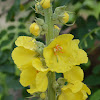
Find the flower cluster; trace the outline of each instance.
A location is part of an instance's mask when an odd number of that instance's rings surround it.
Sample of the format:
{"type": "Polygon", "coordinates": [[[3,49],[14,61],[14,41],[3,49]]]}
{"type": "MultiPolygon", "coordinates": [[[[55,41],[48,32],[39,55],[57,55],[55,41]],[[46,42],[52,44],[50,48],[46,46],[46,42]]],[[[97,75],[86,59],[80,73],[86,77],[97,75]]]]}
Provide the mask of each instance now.
{"type": "Polygon", "coordinates": [[[12,53],[12,57],[14,61],[17,66],[21,71],[20,78],[20,82],[24,87],[29,86],[30,86],[30,90],[29,88],[27,91],[32,94],[36,92],[42,92],[46,91],[48,83],[48,79],[46,75],[47,75],[48,69],[46,68],[45,67],[42,63],[41,60],[43,60],[41,56],[36,50],[38,45],[36,45],[36,41],[34,38],[34,41],[31,37],[25,36],[20,36],[15,42],[15,43],[18,47],[15,48],[12,53]]]}
{"type": "MultiPolygon", "coordinates": [[[[64,6],[65,7],[60,7],[56,8],[55,12],[53,13],[52,18],[53,23],[54,23],[52,28],[54,36],[55,37],[54,40],[50,41],[49,45],[45,45],[42,43],[37,41],[31,37],[27,36],[22,36],[18,37],[15,43],[17,47],[13,50],[12,54],[12,58],[17,66],[21,72],[20,77],[20,83],[25,87],[29,86],[30,88],[31,89],[27,89],[28,93],[32,94],[37,92],[41,93],[40,96],[42,99],[46,98],[45,90],[46,91],[48,87],[48,78],[50,77],[47,77],[49,72],[60,73],[62,73],[64,77],[62,78],[66,81],[62,82],[59,82],[60,78],[56,81],[58,85],[57,86],[55,85],[51,87],[55,87],[54,88],[56,92],[58,87],[60,91],[60,93],[56,93],[58,97],[58,100],[86,100],[88,96],[87,97],[87,93],[89,96],[91,93],[90,89],[82,82],[84,77],[84,75],[83,70],[78,66],[81,64],[86,63],[88,62],[88,58],[86,52],[78,47],[79,41],[78,39],[72,39],[75,37],[71,34],[66,34],[60,35],[58,36],[60,29],[56,24],[60,23],[60,24],[64,23],[63,24],[67,23],[69,19],[69,15],[65,10],[66,7],[64,6]],[[67,81],[67,85],[65,84],[67,81]],[[60,13],[61,11],[61,15],[60,13]]],[[[37,22],[32,23],[30,26],[30,33],[31,33],[36,36],[43,35],[47,35],[47,33],[49,29],[49,27],[46,22],[42,19],[37,18],[37,19],[34,20],[37,22]]],[[[51,3],[50,0],[42,0],[41,2],[37,2],[35,6],[36,12],[38,12],[42,14],[48,9],[51,7],[51,3]]]]}
{"type": "Polygon", "coordinates": [[[67,80],[68,84],[62,87],[61,90],[62,91],[61,94],[62,95],[60,95],[58,100],[66,100],[66,98],[69,100],[86,100],[88,96],[87,97],[87,93],[89,96],[91,93],[90,89],[83,83],[82,83],[84,75],[83,71],[79,66],[75,66],[69,71],[64,72],[66,73],[62,73],[64,74],[64,78],[67,80]]]}
{"type": "Polygon", "coordinates": [[[25,87],[30,85],[30,89],[26,90],[31,94],[37,92],[43,92],[47,90],[48,83],[47,72],[50,71],[51,71],[64,74],[64,78],[67,80],[68,84],[68,85],[62,87],[62,92],[60,96],[59,95],[59,100],[66,100],[63,98],[70,98],[67,100],[72,100],[72,98],[79,98],[75,100],[81,100],[81,98],[83,98],[83,100],[85,100],[87,97],[86,91],[89,95],[90,93],[90,91],[85,84],[82,83],[84,75],[82,69],[75,65],[78,65],[82,63],[86,63],[88,59],[87,56],[87,54],[83,50],[78,48],[78,46],[79,40],[72,40],[73,36],[74,35],[68,34],[63,34],[54,39],[48,46],[44,48],[43,53],[45,60],[46,64],[48,67],[48,68],[43,64],[43,60],[44,60],[41,56],[37,51],[37,46],[35,38],[33,41],[31,37],[23,36],[18,37],[18,38],[15,43],[18,47],[15,48],[12,53],[12,57],[15,63],[21,71],[20,79],[20,83],[25,87]],[[79,93],[79,97],[77,96],[79,93]],[[72,95],[74,96],[69,96],[72,95]],[[81,93],[81,97],[80,95],[81,93]],[[68,95],[65,95],[66,94],[68,95]]]}
{"type": "Polygon", "coordinates": [[[90,96],[91,92],[90,94],[90,89],[83,83],[82,83],[84,76],[83,70],[78,66],[75,65],[80,65],[82,63],[87,63],[88,60],[86,52],[78,47],[79,42],[80,41],[76,39],[72,40],[73,39],[73,35],[69,34],[64,34],[62,35],[61,35],[54,39],[54,41],[53,41],[46,47],[44,49],[43,53],[46,63],[49,68],[49,70],[59,73],[63,73],[64,77],[68,83],[68,84],[63,86],[61,89],[62,90],[61,95],[60,95],[58,100],[66,100],[66,97],[69,100],[86,100],[87,98],[87,92],[90,96]]]}

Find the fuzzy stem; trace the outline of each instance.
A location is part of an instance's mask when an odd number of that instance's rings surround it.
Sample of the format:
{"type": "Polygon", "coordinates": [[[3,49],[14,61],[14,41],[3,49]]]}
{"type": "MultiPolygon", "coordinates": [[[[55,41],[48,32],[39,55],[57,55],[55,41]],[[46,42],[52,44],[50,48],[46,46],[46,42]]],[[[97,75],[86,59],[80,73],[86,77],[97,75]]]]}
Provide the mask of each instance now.
{"type": "MultiPolygon", "coordinates": [[[[52,20],[52,7],[49,8],[44,10],[45,16],[45,21],[48,26],[48,33],[46,33],[46,45],[50,45],[49,44],[52,38],[53,40],[54,36],[53,29],[54,26],[52,20]]],[[[48,94],[48,100],[56,100],[56,93],[54,89],[53,88],[53,83],[54,83],[56,79],[55,72],[49,72],[48,75],[48,91],[47,96],[48,94]]]]}
{"type": "Polygon", "coordinates": [[[52,7],[49,8],[44,10],[45,16],[45,21],[48,26],[48,33],[46,33],[46,44],[47,46],[50,42],[50,40],[54,38],[53,29],[54,26],[52,20],[52,7]]]}

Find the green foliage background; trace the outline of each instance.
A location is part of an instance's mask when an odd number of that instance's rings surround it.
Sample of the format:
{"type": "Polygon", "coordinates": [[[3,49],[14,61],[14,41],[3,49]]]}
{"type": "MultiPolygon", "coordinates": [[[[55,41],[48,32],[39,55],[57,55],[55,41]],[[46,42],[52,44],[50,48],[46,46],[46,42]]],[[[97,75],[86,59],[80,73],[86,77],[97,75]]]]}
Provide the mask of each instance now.
{"type": "MultiPolygon", "coordinates": [[[[59,26],[63,28],[62,29],[60,33],[61,34],[65,34],[70,33],[74,35],[76,39],[80,39],[80,45],[79,43],[80,48],[84,49],[88,54],[89,60],[87,64],[85,64],[81,65],[81,66],[85,73],[84,83],[86,83],[91,90],[93,95],[89,96],[89,100],[100,100],[100,0],[54,0],[53,5],[54,5],[54,9],[59,6],[66,5],[67,5],[68,9],[68,11],[75,12],[75,14],[69,22],[70,23],[72,23],[75,19],[76,21],[74,25],[69,27],[67,26],[59,26]]],[[[30,100],[30,97],[29,99],[25,98],[31,96],[26,92],[26,88],[22,87],[19,82],[19,77],[20,71],[18,70],[11,57],[11,53],[14,47],[16,47],[14,43],[17,37],[20,36],[31,36],[31,34],[29,32],[29,27],[30,23],[34,22],[34,18],[37,17],[43,17],[40,15],[35,13],[31,8],[31,6],[34,7],[35,1],[33,0],[26,0],[26,2],[22,3],[21,0],[15,0],[13,5],[6,11],[6,23],[14,23],[2,29],[0,27],[0,100],[30,100]],[[18,17],[16,20],[17,15],[22,13],[23,12],[28,12],[26,16],[24,16],[18,17]]],[[[44,37],[41,37],[36,40],[38,40],[43,42],[45,41],[44,37]]],[[[36,100],[39,98],[31,98],[31,100],[36,100]]],[[[1,0],[0,2],[5,2],[8,0],[1,0]]],[[[57,74],[57,77],[61,76],[61,74],[57,74]]],[[[1,17],[3,15],[1,14],[0,14],[1,17]]]]}

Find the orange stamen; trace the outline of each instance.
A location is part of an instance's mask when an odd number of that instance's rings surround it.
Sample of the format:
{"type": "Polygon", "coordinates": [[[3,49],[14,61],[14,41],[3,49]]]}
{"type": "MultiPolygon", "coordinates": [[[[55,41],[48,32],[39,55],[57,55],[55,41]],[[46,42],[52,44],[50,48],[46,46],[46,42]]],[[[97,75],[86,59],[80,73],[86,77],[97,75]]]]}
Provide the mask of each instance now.
{"type": "Polygon", "coordinates": [[[57,52],[63,53],[65,52],[62,52],[62,48],[63,49],[60,45],[57,44],[54,49],[54,55],[57,55],[57,52]]]}
{"type": "Polygon", "coordinates": [[[37,73],[41,72],[37,70],[37,73]]]}

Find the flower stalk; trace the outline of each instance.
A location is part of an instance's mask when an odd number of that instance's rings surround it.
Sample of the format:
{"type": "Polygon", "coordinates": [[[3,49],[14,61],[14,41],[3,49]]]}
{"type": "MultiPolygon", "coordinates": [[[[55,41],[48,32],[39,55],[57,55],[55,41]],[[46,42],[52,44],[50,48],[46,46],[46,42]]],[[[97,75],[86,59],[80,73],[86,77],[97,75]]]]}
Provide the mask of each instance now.
{"type": "MultiPolygon", "coordinates": [[[[48,26],[48,32],[46,34],[46,45],[49,45],[51,39],[55,38],[54,37],[53,29],[54,25],[52,21],[52,6],[49,8],[44,10],[45,16],[45,21],[48,26]]],[[[54,83],[56,79],[55,74],[55,72],[49,72],[48,75],[48,94],[47,92],[48,96],[48,100],[56,100],[56,93],[54,89],[53,88],[53,83],[54,83]]]]}
{"type": "Polygon", "coordinates": [[[56,25],[60,24],[61,25],[66,23],[69,19],[69,15],[68,15],[66,10],[66,6],[57,7],[54,11],[53,13],[52,8],[52,4],[49,3],[53,1],[54,0],[37,0],[40,2],[37,2],[35,6],[36,12],[42,15],[44,15],[45,20],[40,18],[36,18],[34,24],[33,22],[30,26],[30,33],[31,33],[35,36],[39,37],[41,35],[45,35],[46,37],[46,46],[42,43],[31,37],[27,36],[19,36],[15,42],[16,46],[17,46],[12,52],[12,57],[15,63],[18,67],[21,72],[20,77],[20,81],[21,85],[25,87],[29,86],[30,88],[26,91],[32,95],[36,95],[33,93],[39,93],[38,96],[43,100],[66,100],[66,98],[69,100],[86,100],[88,96],[87,97],[87,93],[89,96],[91,93],[90,89],[82,82],[84,77],[84,74],[82,69],[78,66],[76,65],[79,65],[83,63],[87,63],[88,59],[86,52],[78,47],[79,41],[78,39],[72,39],[75,37],[71,34],[63,34],[59,36],[58,36],[60,31],[59,27],[56,25]],[[58,73],[62,73],[64,76],[62,78],[58,78],[56,82],[56,76],[55,72],[58,73]],[[67,82],[69,84],[64,84],[67,82]]]}
{"type": "Polygon", "coordinates": [[[49,8],[44,10],[45,16],[45,22],[48,26],[48,32],[46,34],[46,45],[49,45],[50,41],[50,40],[54,38],[53,29],[54,24],[53,26],[52,15],[52,7],[49,8]]]}

